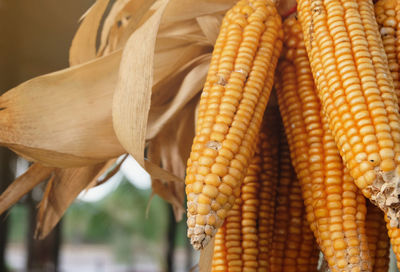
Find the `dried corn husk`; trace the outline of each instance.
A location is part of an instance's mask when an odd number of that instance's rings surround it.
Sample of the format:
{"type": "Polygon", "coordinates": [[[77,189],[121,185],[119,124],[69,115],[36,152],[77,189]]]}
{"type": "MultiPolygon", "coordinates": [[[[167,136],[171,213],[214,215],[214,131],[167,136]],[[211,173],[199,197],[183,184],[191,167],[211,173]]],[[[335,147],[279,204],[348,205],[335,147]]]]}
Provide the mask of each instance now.
{"type": "Polygon", "coordinates": [[[91,184],[93,180],[96,180],[99,174],[99,171],[103,169],[105,162],[91,166],[78,168],[56,169],[53,173],[53,177],[47,184],[43,198],[39,205],[35,235],[36,238],[41,239],[45,237],[53,228],[58,222],[66,210],[80,193],[91,184]]]}

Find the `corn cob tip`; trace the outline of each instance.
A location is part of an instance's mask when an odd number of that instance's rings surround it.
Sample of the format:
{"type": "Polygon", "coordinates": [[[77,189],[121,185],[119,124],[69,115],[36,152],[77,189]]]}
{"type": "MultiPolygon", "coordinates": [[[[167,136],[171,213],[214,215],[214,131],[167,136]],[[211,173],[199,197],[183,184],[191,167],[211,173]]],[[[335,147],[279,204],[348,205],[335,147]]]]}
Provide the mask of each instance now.
{"type": "Polygon", "coordinates": [[[203,232],[203,233],[195,235],[194,234],[191,238],[191,243],[194,249],[196,250],[200,250],[206,247],[207,245],[210,241],[212,237],[211,235],[208,235],[203,232]]]}
{"type": "Polygon", "coordinates": [[[194,227],[190,227],[190,222],[195,222],[194,216],[192,216],[188,218],[188,222],[189,228],[188,226],[187,236],[191,239],[191,243],[194,249],[199,250],[200,250],[206,247],[207,245],[215,235],[217,231],[217,227],[208,224],[204,225],[200,225],[196,223],[195,223],[194,227]]]}
{"type": "Polygon", "coordinates": [[[371,201],[382,210],[385,212],[390,222],[391,227],[400,228],[400,177],[395,170],[387,172],[376,170],[377,177],[374,183],[370,186],[365,189],[367,195],[371,195],[371,201]]]}

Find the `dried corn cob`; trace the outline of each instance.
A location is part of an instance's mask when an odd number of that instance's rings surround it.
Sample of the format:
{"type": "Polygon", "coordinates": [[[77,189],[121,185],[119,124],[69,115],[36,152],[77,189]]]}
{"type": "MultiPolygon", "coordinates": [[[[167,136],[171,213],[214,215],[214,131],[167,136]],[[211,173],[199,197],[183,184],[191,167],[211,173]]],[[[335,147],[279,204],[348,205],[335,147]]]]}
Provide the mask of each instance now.
{"type": "Polygon", "coordinates": [[[222,228],[217,233],[216,238],[216,242],[214,246],[213,271],[221,271],[225,266],[227,271],[267,271],[269,255],[269,250],[272,238],[274,211],[275,190],[277,182],[278,164],[278,149],[279,143],[277,123],[278,113],[277,109],[273,110],[267,110],[267,115],[260,133],[255,154],[252,158],[242,185],[240,197],[236,198],[234,206],[228,213],[222,228]]]}
{"type": "Polygon", "coordinates": [[[332,271],[367,271],[370,267],[367,240],[365,232],[365,217],[366,211],[365,200],[355,185],[347,170],[344,166],[326,120],[321,112],[321,107],[314,84],[310,66],[304,44],[300,25],[294,17],[284,21],[284,50],[283,59],[278,65],[278,78],[276,85],[279,106],[289,144],[292,161],[301,185],[308,220],[320,247],[332,271]]]}
{"type": "Polygon", "coordinates": [[[280,18],[272,0],[241,0],[226,14],[212,59],[210,72],[201,97],[196,128],[197,130],[187,168],[186,183],[186,188],[188,211],[188,234],[195,249],[200,249],[204,247],[222,224],[228,212],[234,204],[235,198],[239,196],[240,186],[246,170],[254,153],[256,138],[258,134],[262,118],[272,86],[273,74],[282,44],[281,38],[282,34],[280,18]]]}
{"type": "MultiPolygon", "coordinates": [[[[258,238],[257,223],[259,215],[259,209],[260,201],[258,192],[261,184],[260,176],[262,168],[262,160],[259,147],[249,166],[241,188],[242,210],[242,220],[241,224],[242,230],[242,243],[243,253],[242,257],[243,263],[243,271],[257,271],[258,265],[258,238]]],[[[262,142],[257,145],[259,146],[262,142]]]]}
{"type": "Polygon", "coordinates": [[[259,266],[257,271],[268,271],[270,266],[270,255],[273,235],[274,219],[275,206],[276,188],[278,180],[278,167],[279,159],[278,155],[279,143],[279,125],[277,124],[279,117],[279,112],[277,108],[268,107],[264,118],[265,122],[260,133],[260,150],[262,162],[262,170],[260,174],[259,204],[257,229],[258,233],[258,260],[259,266]]]}
{"type": "Polygon", "coordinates": [[[387,57],[390,71],[391,71],[394,87],[399,102],[400,100],[400,65],[399,67],[400,59],[400,40],[396,37],[399,37],[400,33],[400,13],[396,17],[396,7],[398,12],[400,11],[400,3],[396,0],[380,0],[375,3],[375,14],[382,40],[383,44],[387,57]]]}
{"type": "Polygon", "coordinates": [[[280,148],[279,181],[277,191],[275,214],[273,234],[273,239],[270,257],[271,262],[270,271],[275,272],[286,271],[284,272],[297,271],[301,271],[308,272],[317,271],[318,255],[319,252],[315,250],[316,246],[315,240],[305,216],[305,209],[301,193],[300,185],[290,160],[289,147],[283,132],[282,134],[280,148]]]}
{"type": "MultiPolygon", "coordinates": [[[[391,0],[380,0],[375,3],[375,11],[376,19],[378,24],[384,47],[388,60],[390,70],[392,74],[393,81],[398,100],[400,101],[400,75],[399,71],[400,55],[400,32],[400,5],[399,1],[391,0]]],[[[400,269],[400,233],[399,229],[389,224],[387,224],[388,231],[397,260],[397,265],[400,269]]],[[[381,258],[384,265],[383,267],[386,267],[387,258],[381,258]]],[[[383,249],[381,249],[382,254],[389,254],[383,249]]],[[[383,247],[385,242],[381,243],[379,239],[380,246],[383,247]]],[[[383,268],[379,271],[388,271],[383,268]]],[[[384,237],[382,240],[385,241],[384,237]]]]}
{"type": "Polygon", "coordinates": [[[324,112],[328,115],[329,126],[333,133],[335,141],[352,177],[365,196],[369,198],[389,215],[392,226],[398,226],[399,210],[399,177],[400,169],[399,165],[400,153],[400,120],[396,95],[394,91],[393,83],[374,14],[374,9],[372,1],[322,1],[298,0],[298,14],[304,34],[304,38],[319,96],[322,102],[324,112]]]}
{"type": "Polygon", "coordinates": [[[386,227],[384,219],[384,215],[382,211],[374,205],[368,201],[367,204],[366,231],[368,239],[368,244],[371,261],[372,271],[377,272],[387,272],[389,268],[389,253],[390,245],[389,238],[387,234],[386,227]]]}

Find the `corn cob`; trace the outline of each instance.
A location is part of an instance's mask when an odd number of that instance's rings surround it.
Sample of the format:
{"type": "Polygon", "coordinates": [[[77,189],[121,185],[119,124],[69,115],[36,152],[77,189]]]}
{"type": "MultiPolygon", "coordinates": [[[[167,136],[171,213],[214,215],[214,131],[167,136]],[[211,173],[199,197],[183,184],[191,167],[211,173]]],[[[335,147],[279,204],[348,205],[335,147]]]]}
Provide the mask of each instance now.
{"type": "Polygon", "coordinates": [[[394,88],[399,102],[400,100],[400,65],[399,67],[400,59],[400,40],[398,40],[400,33],[400,3],[396,0],[380,0],[375,3],[375,14],[382,40],[383,44],[387,57],[390,71],[392,75],[394,88]],[[399,13],[396,17],[396,8],[399,13]]]}
{"type": "Polygon", "coordinates": [[[374,205],[368,201],[367,204],[366,231],[368,239],[368,244],[371,262],[372,271],[377,272],[387,272],[389,268],[389,251],[390,245],[389,238],[387,234],[386,227],[384,220],[384,215],[382,211],[374,205]]]}
{"type": "Polygon", "coordinates": [[[279,181],[277,191],[275,214],[273,234],[273,239],[270,257],[271,263],[270,271],[275,272],[286,271],[284,272],[297,271],[302,271],[306,272],[317,271],[318,255],[319,251],[315,251],[316,245],[315,240],[305,217],[305,209],[302,198],[300,186],[290,160],[290,156],[288,144],[283,133],[282,134],[280,148],[279,181]]]}
{"type": "Polygon", "coordinates": [[[204,247],[222,224],[228,212],[234,204],[235,198],[239,196],[240,188],[245,172],[254,153],[256,139],[272,86],[273,74],[282,44],[281,38],[282,34],[280,18],[272,0],[241,0],[226,14],[211,62],[211,66],[201,98],[198,114],[197,129],[190,156],[187,165],[186,186],[188,217],[188,235],[194,248],[199,249],[204,247]]]}
{"type": "Polygon", "coordinates": [[[241,192],[240,197],[236,198],[234,206],[227,214],[223,227],[218,230],[214,247],[213,266],[213,271],[266,271],[269,266],[269,250],[272,238],[274,211],[274,194],[277,182],[278,164],[278,145],[279,141],[277,130],[277,125],[278,110],[266,110],[269,114],[266,116],[264,124],[259,136],[255,154],[252,158],[241,187],[241,192]]]}
{"type": "Polygon", "coordinates": [[[392,226],[398,226],[399,210],[399,191],[400,127],[400,120],[396,95],[394,91],[393,83],[374,14],[374,9],[372,1],[324,1],[298,0],[298,14],[302,27],[306,46],[319,96],[341,155],[357,185],[362,191],[364,195],[386,212],[391,220],[392,226]]]}
{"type": "Polygon", "coordinates": [[[278,155],[279,143],[279,125],[277,125],[279,113],[278,109],[273,109],[269,107],[266,112],[265,119],[265,123],[262,128],[260,135],[260,150],[262,162],[262,170],[260,174],[259,205],[257,230],[258,232],[258,260],[259,266],[257,271],[269,271],[270,267],[270,255],[273,236],[274,218],[275,206],[276,188],[278,180],[278,169],[279,159],[278,155]]]}
{"type": "MultiPolygon", "coordinates": [[[[389,68],[391,72],[393,80],[395,91],[397,95],[398,101],[400,101],[400,76],[399,72],[400,54],[400,31],[400,2],[393,0],[380,0],[375,3],[375,12],[376,18],[386,54],[388,59],[389,68]]],[[[392,244],[393,250],[397,259],[397,265],[400,269],[400,230],[394,226],[391,226],[387,217],[384,218],[388,222],[387,227],[392,244]]],[[[382,257],[382,262],[386,265],[388,256],[384,256],[387,258],[382,257]]],[[[385,243],[380,243],[381,239],[379,239],[379,244],[382,248],[385,243]]],[[[389,254],[383,249],[381,249],[382,254],[389,254]]],[[[381,241],[386,241],[383,237],[381,241]]],[[[380,270],[384,271],[385,267],[380,270]]]]}
{"type": "MultiPolygon", "coordinates": [[[[241,188],[241,198],[243,203],[242,210],[242,220],[241,224],[242,232],[242,243],[243,253],[242,257],[243,265],[243,271],[249,272],[252,271],[257,271],[258,265],[258,238],[257,224],[259,213],[259,209],[260,201],[258,193],[260,188],[261,183],[260,176],[262,168],[262,160],[260,152],[260,148],[259,147],[249,166],[241,188]]],[[[261,138],[258,148],[262,142],[261,138]]]]}
{"type": "Polygon", "coordinates": [[[347,170],[343,164],[325,117],[321,112],[321,107],[316,88],[314,87],[312,73],[303,41],[301,27],[295,18],[289,18],[284,23],[284,42],[283,59],[278,65],[278,79],[276,83],[278,102],[288,141],[293,165],[300,181],[307,214],[307,219],[321,249],[332,271],[367,271],[370,267],[367,239],[365,232],[365,222],[366,206],[364,198],[355,185],[347,170]]]}

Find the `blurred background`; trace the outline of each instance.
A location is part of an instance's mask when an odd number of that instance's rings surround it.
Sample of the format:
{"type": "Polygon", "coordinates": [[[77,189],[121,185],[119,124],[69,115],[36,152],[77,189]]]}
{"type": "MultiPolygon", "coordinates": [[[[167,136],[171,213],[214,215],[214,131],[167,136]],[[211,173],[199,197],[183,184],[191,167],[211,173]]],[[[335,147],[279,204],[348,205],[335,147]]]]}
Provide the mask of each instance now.
{"type": "MultiPolygon", "coordinates": [[[[37,206],[43,192],[43,187],[36,188],[11,209],[0,217],[0,271],[72,271],[76,272],[107,271],[189,271],[197,261],[198,256],[192,250],[186,238],[185,218],[179,223],[175,222],[172,210],[169,205],[155,195],[149,204],[151,194],[149,177],[135,162],[132,158],[128,158],[123,164],[119,173],[106,183],[81,195],[69,209],[54,231],[44,240],[33,240],[37,206]]],[[[65,0],[61,1],[47,0],[0,0],[0,94],[31,78],[68,67],[68,52],[73,36],[79,25],[79,19],[95,0],[65,0]]],[[[4,191],[8,184],[27,169],[28,163],[4,148],[0,148],[0,192],[4,191]]]]}

